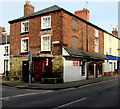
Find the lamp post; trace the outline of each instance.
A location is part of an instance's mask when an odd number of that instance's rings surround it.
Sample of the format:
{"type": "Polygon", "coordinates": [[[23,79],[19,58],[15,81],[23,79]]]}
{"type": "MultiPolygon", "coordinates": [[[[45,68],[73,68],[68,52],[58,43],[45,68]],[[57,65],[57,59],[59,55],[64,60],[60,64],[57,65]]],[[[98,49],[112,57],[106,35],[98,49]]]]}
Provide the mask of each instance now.
{"type": "Polygon", "coordinates": [[[29,67],[29,83],[30,85],[32,81],[31,80],[32,76],[31,78],[31,65],[32,59],[32,55],[30,51],[28,51],[28,55],[29,67]]]}

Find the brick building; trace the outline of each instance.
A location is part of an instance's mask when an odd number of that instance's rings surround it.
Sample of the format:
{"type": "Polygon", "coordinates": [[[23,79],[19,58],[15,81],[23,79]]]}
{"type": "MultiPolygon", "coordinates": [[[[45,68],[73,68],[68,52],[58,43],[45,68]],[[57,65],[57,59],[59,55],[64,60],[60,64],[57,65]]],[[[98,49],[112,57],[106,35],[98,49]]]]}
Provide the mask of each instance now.
{"type": "Polygon", "coordinates": [[[58,78],[58,80],[63,79],[63,82],[74,81],[88,78],[93,77],[97,77],[103,75],[102,64],[105,59],[108,59],[104,55],[104,30],[97,26],[89,22],[89,16],[90,12],[86,9],[75,11],[75,14],[71,13],[64,9],[60,7],[55,5],[40,11],[34,13],[34,8],[30,2],[26,0],[26,4],[24,6],[24,16],[20,18],[9,21],[10,25],[10,51],[11,57],[10,55],[11,62],[10,66],[11,70],[11,76],[16,76],[18,79],[22,77],[23,80],[26,81],[28,80],[29,70],[32,75],[35,81],[41,81],[45,78],[58,78]],[[28,50],[32,55],[32,62],[28,62],[28,50]]]}

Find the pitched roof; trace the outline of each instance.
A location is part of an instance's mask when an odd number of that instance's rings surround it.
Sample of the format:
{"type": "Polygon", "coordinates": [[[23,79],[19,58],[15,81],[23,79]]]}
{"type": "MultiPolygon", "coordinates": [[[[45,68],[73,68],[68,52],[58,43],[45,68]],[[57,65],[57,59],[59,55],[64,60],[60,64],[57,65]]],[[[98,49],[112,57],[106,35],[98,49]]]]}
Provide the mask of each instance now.
{"type": "Polygon", "coordinates": [[[119,39],[120,41],[120,38],[119,38],[112,34],[103,29],[96,25],[82,18],[77,16],[70,12],[65,9],[62,8],[56,5],[54,5],[52,6],[39,11],[26,16],[21,17],[10,21],[7,23],[10,23],[22,20],[34,17],[44,14],[45,14],[58,11],[62,10],[67,13],[75,17],[80,20],[81,20],[86,23],[102,31],[115,37],[119,39]]]}
{"type": "Polygon", "coordinates": [[[108,60],[108,58],[104,55],[100,53],[92,52],[90,51],[86,52],[88,51],[84,51],[80,49],[68,48],[64,48],[68,53],[69,54],[71,55],[69,56],[83,58],[84,59],[88,59],[101,60],[108,60]]]}
{"type": "Polygon", "coordinates": [[[62,8],[56,5],[54,5],[52,6],[47,8],[39,11],[26,16],[21,17],[10,21],[7,23],[10,23],[21,20],[33,17],[44,14],[52,12],[57,11],[61,9],[62,9],[62,8]]]}

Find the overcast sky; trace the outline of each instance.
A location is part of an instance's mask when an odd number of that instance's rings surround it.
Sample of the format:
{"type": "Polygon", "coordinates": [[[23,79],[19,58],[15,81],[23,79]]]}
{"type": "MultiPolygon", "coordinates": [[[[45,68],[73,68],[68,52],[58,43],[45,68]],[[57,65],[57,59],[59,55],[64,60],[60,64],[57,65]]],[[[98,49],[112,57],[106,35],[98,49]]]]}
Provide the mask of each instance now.
{"type": "MultiPolygon", "coordinates": [[[[77,10],[80,10],[87,7],[90,11],[90,22],[91,22],[96,25],[111,33],[112,29],[113,28],[117,28],[118,24],[118,0],[87,0],[87,6],[86,4],[86,0],[52,0],[30,0],[32,4],[35,8],[35,12],[45,8],[49,7],[53,5],[57,5],[73,13],[77,10]]],[[[26,0],[0,0],[0,26],[6,27],[8,34],[10,33],[10,30],[8,22],[9,21],[23,16],[23,12],[24,8],[23,7],[25,3],[26,0]]]]}

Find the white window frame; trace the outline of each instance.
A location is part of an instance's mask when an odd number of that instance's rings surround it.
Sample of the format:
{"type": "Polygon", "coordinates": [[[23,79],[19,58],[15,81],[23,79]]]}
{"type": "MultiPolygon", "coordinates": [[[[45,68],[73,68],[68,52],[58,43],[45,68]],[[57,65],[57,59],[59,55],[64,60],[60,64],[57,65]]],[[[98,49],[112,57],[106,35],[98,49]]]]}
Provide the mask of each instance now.
{"type": "Polygon", "coordinates": [[[9,54],[9,46],[7,46],[9,45],[5,46],[5,53],[6,55],[9,54]]]}
{"type": "Polygon", "coordinates": [[[99,50],[99,43],[95,43],[94,48],[94,52],[97,52],[98,54],[99,50]],[[96,49],[96,47],[97,47],[97,48],[96,49]]]}
{"type": "Polygon", "coordinates": [[[96,28],[95,31],[95,38],[99,38],[99,34],[97,33],[99,32],[96,28]]]}
{"type": "Polygon", "coordinates": [[[109,42],[112,43],[112,36],[110,34],[109,38],[109,42]]]}
{"type": "MultiPolygon", "coordinates": [[[[47,29],[51,28],[51,16],[49,15],[50,16],[45,16],[41,17],[41,29],[47,29]],[[50,20],[49,24],[50,22],[49,26],[45,27],[43,23],[44,23],[43,19],[45,18],[50,18],[50,20]]],[[[48,23],[48,22],[47,21],[47,23],[48,23]]]]}
{"type": "Polygon", "coordinates": [[[24,33],[29,31],[29,21],[25,21],[21,22],[21,33],[24,33]],[[24,24],[23,26],[23,23],[28,23],[28,30],[26,32],[25,28],[26,28],[24,24]]]}
{"type": "Polygon", "coordinates": [[[51,36],[49,35],[42,35],[41,38],[41,51],[51,51],[51,36]],[[43,47],[43,37],[49,37],[49,49],[48,50],[44,50],[43,47]]]}
{"type": "Polygon", "coordinates": [[[112,53],[112,48],[109,48],[109,55],[113,54],[112,53]]]}
{"type": "Polygon", "coordinates": [[[29,51],[29,38],[27,36],[26,38],[22,38],[21,41],[21,53],[25,53],[29,51]],[[28,51],[23,51],[23,48],[22,41],[25,40],[28,39],[28,51]]]}

